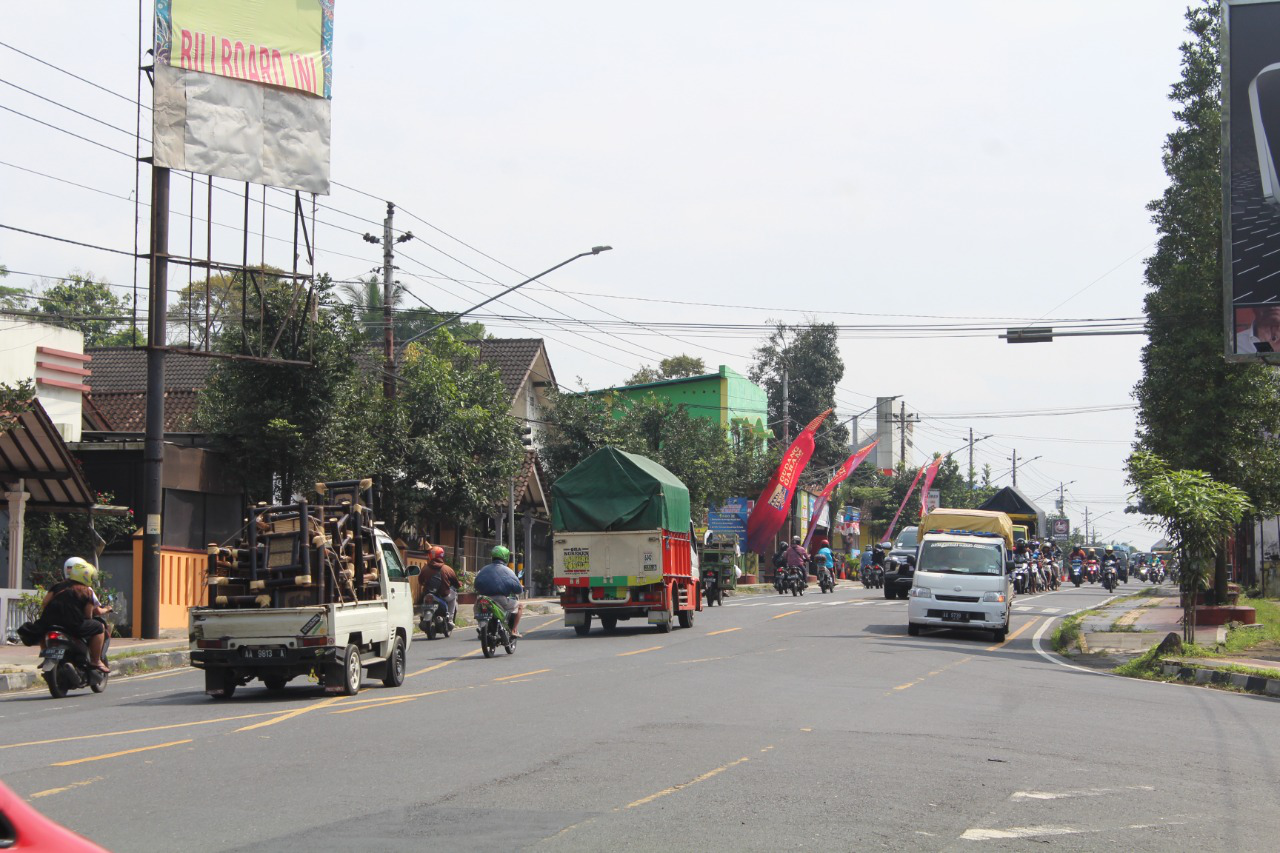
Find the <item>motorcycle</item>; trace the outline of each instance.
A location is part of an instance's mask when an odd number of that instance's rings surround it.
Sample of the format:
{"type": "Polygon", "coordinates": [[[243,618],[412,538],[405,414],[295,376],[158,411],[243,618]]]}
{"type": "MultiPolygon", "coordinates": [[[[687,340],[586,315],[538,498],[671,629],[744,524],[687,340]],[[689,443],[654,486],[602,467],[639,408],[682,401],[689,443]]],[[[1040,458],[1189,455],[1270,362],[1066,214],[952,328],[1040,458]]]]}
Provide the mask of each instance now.
{"type": "Polygon", "coordinates": [[[1141,566],[1136,573],[1136,580],[1139,582],[1147,582],[1153,572],[1148,566],[1141,566]]]}
{"type": "Polygon", "coordinates": [[[861,570],[861,578],[864,588],[881,588],[883,585],[883,570],[873,564],[869,564],[861,570]]]}
{"type": "Polygon", "coordinates": [[[1070,578],[1076,588],[1078,588],[1082,585],[1084,578],[1083,562],[1078,558],[1071,561],[1070,578]]]}
{"type": "Polygon", "coordinates": [[[1028,587],[1028,570],[1025,562],[1018,562],[1013,573],[1013,581],[1015,594],[1022,595],[1027,593],[1028,587]]]}
{"type": "Polygon", "coordinates": [[[1161,569],[1157,568],[1149,571],[1147,578],[1153,584],[1158,584],[1163,582],[1163,573],[1161,569]]]}
{"type": "MultiPolygon", "coordinates": [[[[109,675],[90,664],[90,651],[87,643],[58,627],[53,627],[45,633],[45,649],[39,654],[42,659],[41,673],[53,698],[60,699],[65,697],[68,691],[88,687],[96,694],[105,690],[109,675]]],[[[105,661],[110,640],[110,630],[105,621],[98,618],[107,629],[101,658],[105,661]]]]}
{"type": "Polygon", "coordinates": [[[1101,577],[1103,587],[1109,592],[1114,591],[1118,584],[1118,576],[1114,561],[1106,561],[1102,570],[1101,577]]]}
{"type": "Polygon", "coordinates": [[[773,585],[778,594],[782,595],[786,593],[790,587],[789,572],[786,568],[779,568],[775,574],[775,580],[773,585]]]}
{"type": "Polygon", "coordinates": [[[501,645],[509,655],[514,654],[518,638],[515,637],[508,622],[509,617],[501,606],[488,597],[480,595],[473,607],[477,633],[485,658],[492,658],[496,653],[497,646],[501,645]]]}
{"type": "Polygon", "coordinates": [[[1088,560],[1085,565],[1085,569],[1088,581],[1091,583],[1097,583],[1099,579],[1099,567],[1096,560],[1088,560]]]}
{"type": "Polygon", "coordinates": [[[800,567],[794,567],[788,570],[790,590],[794,596],[802,596],[807,586],[807,576],[805,570],[800,567]]]}
{"type": "Polygon", "coordinates": [[[722,591],[720,588],[718,575],[714,569],[708,569],[702,573],[701,581],[703,597],[708,606],[719,603],[723,607],[722,596],[722,591]]]}
{"type": "Polygon", "coordinates": [[[825,594],[834,591],[835,583],[833,572],[829,569],[821,566],[818,570],[818,580],[821,591],[825,594]]]}
{"type": "Polygon", "coordinates": [[[428,640],[434,640],[437,635],[448,637],[453,629],[453,623],[448,616],[448,607],[445,601],[431,594],[422,606],[420,613],[419,626],[426,635],[428,640]]]}

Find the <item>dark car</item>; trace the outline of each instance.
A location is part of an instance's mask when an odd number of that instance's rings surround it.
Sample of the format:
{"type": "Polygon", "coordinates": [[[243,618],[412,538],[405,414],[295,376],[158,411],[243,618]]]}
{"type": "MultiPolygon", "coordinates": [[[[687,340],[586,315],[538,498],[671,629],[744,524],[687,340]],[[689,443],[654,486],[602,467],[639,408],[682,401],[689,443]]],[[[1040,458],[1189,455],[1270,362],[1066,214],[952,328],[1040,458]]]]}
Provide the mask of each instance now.
{"type": "Polygon", "coordinates": [[[884,594],[887,599],[899,598],[906,599],[913,582],[915,567],[918,554],[918,528],[913,526],[903,528],[893,543],[886,560],[884,578],[884,594]]]}

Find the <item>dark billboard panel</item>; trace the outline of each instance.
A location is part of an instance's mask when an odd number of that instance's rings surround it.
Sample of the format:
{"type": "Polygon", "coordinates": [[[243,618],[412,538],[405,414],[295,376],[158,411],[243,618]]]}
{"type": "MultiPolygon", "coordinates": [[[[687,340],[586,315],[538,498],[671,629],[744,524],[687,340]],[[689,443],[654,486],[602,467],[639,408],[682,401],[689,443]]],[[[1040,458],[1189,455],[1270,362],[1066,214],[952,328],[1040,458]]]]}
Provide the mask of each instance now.
{"type": "Polygon", "coordinates": [[[1222,43],[1223,88],[1224,264],[1225,353],[1230,360],[1262,360],[1280,363],[1280,261],[1280,27],[1280,0],[1225,0],[1222,43]]]}

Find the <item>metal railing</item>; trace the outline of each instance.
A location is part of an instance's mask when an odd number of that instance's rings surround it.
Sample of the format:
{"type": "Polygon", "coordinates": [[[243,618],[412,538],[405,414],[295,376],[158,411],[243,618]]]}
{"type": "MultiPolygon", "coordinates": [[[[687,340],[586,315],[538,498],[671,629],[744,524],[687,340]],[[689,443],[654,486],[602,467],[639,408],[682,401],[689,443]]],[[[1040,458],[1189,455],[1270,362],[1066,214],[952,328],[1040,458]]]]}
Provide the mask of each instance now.
{"type": "Polygon", "coordinates": [[[17,627],[26,621],[33,620],[38,616],[38,612],[30,612],[30,608],[24,607],[20,597],[34,594],[36,590],[12,589],[0,588],[0,643],[19,642],[16,632],[17,627]]]}

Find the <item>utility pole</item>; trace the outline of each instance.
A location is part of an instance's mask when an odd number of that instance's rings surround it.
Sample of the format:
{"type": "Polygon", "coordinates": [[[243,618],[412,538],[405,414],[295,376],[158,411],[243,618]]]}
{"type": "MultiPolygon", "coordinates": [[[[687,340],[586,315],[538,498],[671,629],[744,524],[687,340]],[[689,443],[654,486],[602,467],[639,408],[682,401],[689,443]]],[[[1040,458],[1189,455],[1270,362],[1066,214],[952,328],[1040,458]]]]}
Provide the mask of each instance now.
{"type": "Polygon", "coordinates": [[[789,418],[789,393],[788,386],[789,374],[788,369],[784,366],[782,374],[782,406],[783,438],[784,452],[790,441],[789,418]]]}
{"type": "Polygon", "coordinates": [[[1087,544],[1091,542],[1089,535],[1089,510],[1087,505],[1084,510],[1085,521],[1084,524],[1084,544],[1087,544]]]}
{"type": "Polygon", "coordinates": [[[164,369],[167,315],[167,272],[170,169],[152,165],[150,242],[150,259],[147,364],[147,385],[144,448],[144,515],[140,601],[141,605],[140,636],[145,639],[157,639],[159,635],[161,545],[162,541],[164,429],[165,414],[164,393],[164,369]]]}
{"type": "Polygon", "coordinates": [[[974,490],[975,482],[974,455],[973,445],[974,445],[973,429],[969,427],[968,456],[968,484],[970,492],[974,490]]]}
{"type": "Polygon", "coordinates": [[[1015,488],[1017,484],[1017,468],[1018,456],[1015,448],[1012,455],[1012,484],[1015,488]]]}
{"type": "Polygon", "coordinates": [[[384,222],[384,231],[381,239],[367,233],[362,236],[365,241],[374,244],[381,244],[383,249],[382,283],[383,291],[382,301],[384,332],[384,398],[393,399],[396,395],[396,378],[393,309],[395,283],[393,278],[395,245],[413,239],[412,233],[408,231],[398,237],[393,237],[394,204],[387,201],[387,212],[384,222]]]}
{"type": "Polygon", "coordinates": [[[898,424],[900,429],[900,460],[905,468],[906,462],[906,425],[910,423],[917,423],[920,419],[918,415],[908,416],[905,410],[905,400],[900,405],[900,414],[896,417],[890,416],[890,420],[898,424]]]}

